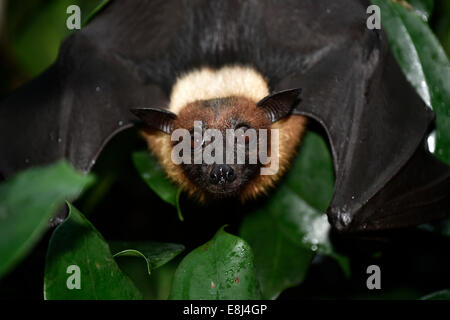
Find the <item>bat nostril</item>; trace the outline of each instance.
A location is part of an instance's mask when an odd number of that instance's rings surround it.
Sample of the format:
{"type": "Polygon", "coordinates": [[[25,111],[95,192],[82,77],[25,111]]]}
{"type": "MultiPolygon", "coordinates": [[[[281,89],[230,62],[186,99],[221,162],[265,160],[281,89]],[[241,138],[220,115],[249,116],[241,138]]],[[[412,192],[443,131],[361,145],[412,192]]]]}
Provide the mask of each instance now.
{"type": "Polygon", "coordinates": [[[330,213],[331,213],[332,220],[330,221],[335,229],[339,232],[348,232],[352,229],[353,218],[349,212],[349,209],[345,206],[341,207],[339,207],[331,209],[330,213]]]}
{"type": "Polygon", "coordinates": [[[215,165],[211,171],[210,176],[210,182],[213,184],[217,184],[222,185],[226,183],[232,182],[234,181],[236,177],[235,173],[233,169],[227,165],[215,165]]]}
{"type": "Polygon", "coordinates": [[[218,174],[213,170],[210,175],[210,182],[213,184],[218,184],[220,179],[219,178],[218,174]]]}
{"type": "Polygon", "coordinates": [[[226,180],[229,182],[233,182],[235,180],[236,176],[234,171],[230,166],[229,169],[226,173],[226,180]]]}

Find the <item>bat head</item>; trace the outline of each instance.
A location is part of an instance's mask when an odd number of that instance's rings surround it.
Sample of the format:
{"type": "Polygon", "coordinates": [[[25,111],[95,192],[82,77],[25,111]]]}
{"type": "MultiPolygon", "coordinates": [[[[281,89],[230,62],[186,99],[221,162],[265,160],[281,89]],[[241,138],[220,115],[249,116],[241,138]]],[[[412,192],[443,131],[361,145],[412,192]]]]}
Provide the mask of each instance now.
{"type": "Polygon", "coordinates": [[[269,158],[271,154],[271,128],[273,124],[288,116],[299,101],[300,89],[293,89],[276,93],[268,96],[256,103],[244,97],[236,96],[195,101],[182,108],[177,115],[165,109],[133,109],[132,112],[139,117],[150,130],[159,131],[171,136],[171,154],[164,155],[182,169],[183,174],[189,182],[210,198],[225,198],[239,195],[245,187],[260,174],[260,169],[263,165],[260,155],[262,149],[269,158]]]}

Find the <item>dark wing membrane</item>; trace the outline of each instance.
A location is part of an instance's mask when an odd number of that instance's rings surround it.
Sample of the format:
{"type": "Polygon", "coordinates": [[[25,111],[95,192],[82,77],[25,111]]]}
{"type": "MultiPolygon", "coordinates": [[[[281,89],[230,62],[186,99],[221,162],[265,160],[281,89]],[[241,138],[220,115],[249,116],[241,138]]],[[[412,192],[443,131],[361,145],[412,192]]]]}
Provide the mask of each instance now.
{"type": "Polygon", "coordinates": [[[331,223],[337,230],[349,232],[374,231],[415,225],[443,217],[450,212],[450,167],[440,162],[426,151],[424,140],[435,115],[422,101],[403,75],[388,46],[384,33],[365,29],[361,24],[360,37],[335,50],[306,72],[295,73],[279,84],[279,88],[298,87],[303,88],[302,101],[294,112],[316,119],[326,129],[332,151],[336,176],[335,193],[327,212],[331,223]]]}
{"type": "MultiPolygon", "coordinates": [[[[274,82],[280,79],[299,63],[310,64],[320,59],[323,52],[328,52],[328,45],[350,37],[327,26],[328,10],[337,10],[340,6],[331,0],[321,1],[301,1],[287,0],[282,2],[264,1],[185,1],[181,0],[163,1],[136,0],[132,1],[113,1],[86,27],[67,38],[61,47],[58,59],[50,69],[0,103],[0,174],[7,177],[26,167],[50,163],[60,158],[68,158],[78,169],[89,171],[106,142],[116,133],[130,126],[137,118],[128,110],[132,108],[166,107],[171,82],[180,74],[191,68],[204,64],[217,66],[226,63],[240,63],[251,64],[258,68],[274,82]],[[299,34],[287,33],[293,24],[299,25],[299,34]],[[264,29],[264,22],[272,19],[271,25],[264,29]]],[[[347,0],[346,11],[339,19],[346,25],[354,20],[353,8],[356,2],[347,0]]]]}
{"type": "MultiPolygon", "coordinates": [[[[137,1],[115,1],[85,28],[66,39],[60,50],[58,60],[44,73],[20,89],[0,104],[0,173],[6,177],[29,166],[47,164],[62,158],[68,159],[80,170],[89,171],[106,142],[114,135],[120,131],[131,126],[138,119],[128,110],[132,108],[167,105],[167,95],[158,86],[148,83],[143,83],[135,70],[129,63],[129,59],[145,56],[149,57],[166,49],[165,44],[166,35],[146,31],[155,29],[155,24],[160,25],[161,21],[155,21],[151,16],[162,10],[170,10],[167,4],[159,6],[157,2],[137,1]],[[135,23],[140,23],[138,30],[135,23]]],[[[163,32],[170,32],[170,23],[163,32]]]]}

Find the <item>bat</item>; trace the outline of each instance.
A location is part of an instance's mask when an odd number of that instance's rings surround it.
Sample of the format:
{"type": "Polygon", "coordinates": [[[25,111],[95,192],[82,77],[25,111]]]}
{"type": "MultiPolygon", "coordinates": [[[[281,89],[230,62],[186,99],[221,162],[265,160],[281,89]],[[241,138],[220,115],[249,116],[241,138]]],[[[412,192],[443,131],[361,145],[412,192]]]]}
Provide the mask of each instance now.
{"type": "Polygon", "coordinates": [[[192,71],[180,77],[172,87],[169,109],[145,108],[131,110],[144,122],[148,129],[142,133],[150,148],[157,157],[171,180],[182,187],[190,194],[202,201],[206,199],[221,199],[229,197],[239,197],[244,201],[250,198],[255,198],[273,188],[286,170],[295,154],[305,128],[306,119],[299,115],[292,115],[292,111],[300,99],[300,88],[270,94],[266,80],[254,68],[238,66],[226,66],[215,70],[207,68],[192,71]],[[263,138],[257,134],[262,130],[278,129],[277,144],[277,169],[270,174],[259,174],[262,166],[269,170],[274,161],[264,158],[264,164],[258,160],[258,147],[270,145],[267,135],[263,138]],[[173,150],[188,157],[174,161],[173,150]],[[187,146],[177,151],[176,146],[183,138],[187,146]],[[173,134],[181,129],[186,130],[180,132],[177,143],[173,143],[173,134]],[[211,156],[209,161],[203,154],[209,147],[211,156]],[[242,151],[240,164],[237,161],[238,149],[242,151]],[[199,122],[198,133],[194,133],[196,121],[199,122]],[[227,137],[227,131],[233,135],[227,137]],[[194,162],[197,153],[198,161],[194,162]],[[231,139],[228,145],[227,138],[231,139]]]}
{"type": "MultiPolygon", "coordinates": [[[[376,231],[406,227],[445,217],[450,211],[450,168],[428,152],[424,142],[434,123],[434,114],[423,102],[405,78],[392,53],[383,30],[368,30],[366,26],[366,9],[370,2],[361,0],[281,1],[174,1],[112,1],[88,26],[68,37],[62,45],[58,59],[47,71],[17,91],[0,104],[0,172],[5,178],[29,166],[46,164],[65,157],[78,169],[88,172],[106,143],[117,133],[136,124],[136,114],[147,124],[146,139],[151,149],[163,148],[156,141],[175,128],[184,128],[181,114],[189,101],[181,99],[179,104],[173,100],[174,86],[191,75],[206,69],[218,72],[224,68],[247,69],[258,75],[251,78],[259,83],[239,96],[209,96],[203,104],[232,105],[247,106],[266,119],[260,122],[250,115],[245,118],[249,125],[264,129],[279,126],[281,131],[297,133],[292,143],[280,148],[281,174],[286,170],[304,131],[305,118],[320,125],[330,146],[336,179],[335,191],[327,212],[329,220],[335,230],[345,233],[376,231]],[[183,106],[178,115],[173,108],[183,106]],[[297,95],[301,87],[301,101],[297,95]]],[[[212,166],[201,176],[195,167],[181,168],[186,177],[203,177],[203,181],[177,181],[188,186],[193,183],[204,197],[218,193],[235,195],[246,188],[246,197],[256,196],[276,184],[278,175],[260,184],[254,168],[234,167],[231,176],[229,168],[220,167],[211,175],[212,166]],[[206,180],[222,182],[229,179],[236,188],[216,190],[206,180]]],[[[206,91],[205,87],[193,87],[206,91]]]]}

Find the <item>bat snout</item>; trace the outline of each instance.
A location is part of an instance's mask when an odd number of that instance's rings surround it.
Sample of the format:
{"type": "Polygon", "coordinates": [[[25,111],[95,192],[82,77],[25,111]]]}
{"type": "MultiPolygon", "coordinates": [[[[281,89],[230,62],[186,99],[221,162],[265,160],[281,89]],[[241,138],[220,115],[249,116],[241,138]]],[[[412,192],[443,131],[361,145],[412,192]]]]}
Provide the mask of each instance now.
{"type": "Polygon", "coordinates": [[[230,166],[226,165],[214,165],[211,171],[210,176],[210,183],[214,184],[215,185],[222,185],[233,182],[236,178],[236,175],[234,171],[230,166]]]}

